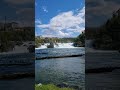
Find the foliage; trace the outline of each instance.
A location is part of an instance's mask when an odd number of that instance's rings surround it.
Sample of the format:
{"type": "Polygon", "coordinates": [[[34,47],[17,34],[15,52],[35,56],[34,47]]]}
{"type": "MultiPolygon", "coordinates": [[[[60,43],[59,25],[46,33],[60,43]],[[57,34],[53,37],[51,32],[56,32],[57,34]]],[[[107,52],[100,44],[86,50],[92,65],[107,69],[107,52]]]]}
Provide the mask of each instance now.
{"type": "Polygon", "coordinates": [[[35,85],[35,90],[73,90],[75,89],[67,88],[60,88],[52,84],[47,84],[49,85],[42,85],[38,86],[40,85],[35,85]]]}
{"type": "Polygon", "coordinates": [[[34,30],[30,28],[23,28],[22,30],[14,31],[16,30],[8,31],[0,31],[0,52],[3,52],[10,51],[8,50],[14,48],[15,43],[20,42],[18,43],[25,41],[34,41],[34,30]]]}
{"type": "Polygon", "coordinates": [[[51,43],[51,42],[56,44],[59,43],[64,43],[73,42],[75,38],[63,38],[51,37],[52,38],[48,37],[50,38],[37,36],[35,38],[35,46],[38,47],[42,45],[44,45],[44,43],[51,43]]]}
{"type": "Polygon", "coordinates": [[[56,44],[59,43],[67,43],[72,42],[75,44],[73,45],[79,47],[83,46],[81,47],[85,46],[85,32],[81,32],[83,33],[81,34],[76,38],[64,38],[50,37],[52,38],[48,37],[50,38],[37,36],[35,38],[35,44],[36,48],[42,45],[44,45],[44,43],[51,43],[51,42],[56,44]]]}
{"type": "Polygon", "coordinates": [[[120,49],[119,47],[120,45],[120,41],[119,43],[120,39],[120,8],[118,11],[114,12],[112,18],[108,20],[107,21],[103,26],[102,25],[98,31],[100,33],[96,34],[95,38],[94,47],[97,49],[118,49],[116,50],[120,49]]]}
{"type": "Polygon", "coordinates": [[[10,43],[9,36],[7,37],[5,37],[5,33],[3,33],[2,35],[1,33],[0,40],[0,52],[4,52],[9,50],[9,49],[13,47],[13,43],[11,41],[10,43]]]}
{"type": "Polygon", "coordinates": [[[85,32],[83,32],[75,39],[74,44],[74,46],[78,46],[76,47],[80,46],[78,47],[83,46],[81,47],[85,46],[85,32]]]}

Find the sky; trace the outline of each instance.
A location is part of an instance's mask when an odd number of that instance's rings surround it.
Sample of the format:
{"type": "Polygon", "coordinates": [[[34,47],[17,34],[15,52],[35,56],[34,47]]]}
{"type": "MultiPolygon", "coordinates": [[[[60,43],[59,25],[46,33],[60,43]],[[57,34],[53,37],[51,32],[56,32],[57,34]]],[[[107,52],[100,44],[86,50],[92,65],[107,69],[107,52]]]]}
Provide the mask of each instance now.
{"type": "Polygon", "coordinates": [[[85,5],[84,0],[36,0],[35,3],[35,35],[38,36],[40,35],[44,37],[77,37],[85,28],[85,5]]]}
{"type": "Polygon", "coordinates": [[[112,16],[113,12],[118,10],[120,7],[120,0],[85,0],[87,1],[81,0],[0,0],[0,22],[3,22],[6,15],[7,21],[7,22],[11,22],[14,21],[19,23],[20,25],[25,26],[34,26],[35,23],[35,35],[49,36],[60,37],[75,37],[80,34],[83,29],[84,31],[84,26],[89,27],[95,27],[99,26],[103,24],[112,16]]]}
{"type": "Polygon", "coordinates": [[[107,20],[111,18],[113,14],[113,12],[116,12],[120,7],[120,0],[86,0],[86,4],[85,2],[86,6],[85,15],[86,13],[85,17],[86,21],[85,22],[86,27],[98,27],[104,24],[107,20]]]}
{"type": "Polygon", "coordinates": [[[34,5],[34,0],[0,0],[0,13],[1,11],[0,16],[0,22],[4,22],[5,17],[6,15],[7,22],[18,22],[20,26],[34,26],[34,16],[35,18],[34,13],[35,10],[34,9],[35,3],[34,5]]]}

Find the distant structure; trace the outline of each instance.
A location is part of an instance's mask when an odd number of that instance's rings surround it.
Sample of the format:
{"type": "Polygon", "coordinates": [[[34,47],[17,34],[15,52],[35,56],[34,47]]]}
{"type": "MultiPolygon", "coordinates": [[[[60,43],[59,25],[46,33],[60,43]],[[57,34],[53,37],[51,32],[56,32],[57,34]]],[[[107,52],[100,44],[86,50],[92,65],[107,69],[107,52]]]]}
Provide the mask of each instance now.
{"type": "Polygon", "coordinates": [[[47,48],[54,48],[54,43],[52,42],[50,42],[50,45],[47,45],[47,48]]]}

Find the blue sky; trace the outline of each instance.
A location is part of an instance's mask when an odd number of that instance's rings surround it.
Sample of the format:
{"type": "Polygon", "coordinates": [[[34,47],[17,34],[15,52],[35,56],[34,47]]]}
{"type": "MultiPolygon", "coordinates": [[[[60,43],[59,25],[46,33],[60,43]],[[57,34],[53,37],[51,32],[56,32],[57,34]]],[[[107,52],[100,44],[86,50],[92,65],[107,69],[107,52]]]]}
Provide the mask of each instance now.
{"type": "Polygon", "coordinates": [[[79,35],[84,29],[85,25],[85,7],[84,7],[85,5],[84,0],[36,0],[35,3],[35,32],[36,36],[43,35],[41,36],[48,37],[75,37],[79,35]]]}
{"type": "Polygon", "coordinates": [[[36,35],[50,36],[69,37],[75,37],[80,34],[83,29],[84,29],[84,25],[87,27],[94,27],[99,26],[104,23],[112,16],[113,12],[119,9],[120,7],[120,0],[87,0],[86,2],[86,6],[84,9],[85,4],[84,5],[84,0],[35,0],[0,0],[0,11],[1,13],[0,18],[0,22],[3,22],[6,15],[7,19],[7,22],[15,21],[24,26],[34,26],[34,23],[35,22],[35,26],[35,31],[36,35]],[[84,10],[85,8],[86,10],[86,16],[84,10]],[[86,20],[85,22],[84,17],[85,15],[86,20]],[[35,16],[35,21],[33,20],[35,16]],[[84,24],[86,21],[86,25],[84,24]],[[35,10],[34,8],[35,5],[35,10]]]}

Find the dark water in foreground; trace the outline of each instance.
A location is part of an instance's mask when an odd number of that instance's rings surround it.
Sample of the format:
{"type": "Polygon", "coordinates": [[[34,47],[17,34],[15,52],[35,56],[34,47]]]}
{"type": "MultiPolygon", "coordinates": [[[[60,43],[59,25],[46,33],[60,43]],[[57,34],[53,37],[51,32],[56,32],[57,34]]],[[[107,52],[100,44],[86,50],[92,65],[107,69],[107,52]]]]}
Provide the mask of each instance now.
{"type": "MultiPolygon", "coordinates": [[[[74,57],[60,58],[52,59],[36,60],[35,63],[35,79],[36,83],[41,83],[45,84],[52,83],[57,84],[66,83],[70,85],[71,86],[75,86],[84,87],[85,80],[85,76],[84,72],[85,68],[85,63],[84,56],[80,57],[74,57]]],[[[40,53],[35,56],[43,57],[42,56],[46,57],[45,56],[45,52],[46,54],[46,56],[51,55],[74,55],[84,53],[84,48],[65,48],[67,49],[63,48],[65,49],[49,49],[39,50],[40,53]],[[44,50],[44,56],[42,53],[44,50]],[[53,54],[54,53],[56,54],[53,54]]],[[[38,54],[38,51],[37,52],[38,54]]]]}
{"type": "Polygon", "coordinates": [[[3,76],[7,74],[7,75],[17,73],[21,74],[22,73],[33,73],[35,69],[34,66],[34,61],[33,59],[35,55],[31,53],[21,53],[17,54],[1,54],[0,57],[0,90],[34,90],[34,77],[27,77],[23,78],[11,79],[7,78],[5,79],[1,79],[1,75],[3,76]],[[25,65],[22,65],[22,63],[24,64],[25,62],[25,65]]]}
{"type": "Polygon", "coordinates": [[[19,54],[8,54],[0,55],[0,76],[2,74],[6,74],[19,73],[34,72],[34,68],[35,70],[34,66],[34,62],[33,57],[34,59],[34,54],[28,53],[23,53],[19,54]],[[22,64],[26,64],[27,65],[22,65],[22,64]]]}

